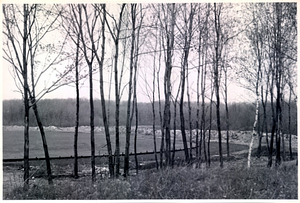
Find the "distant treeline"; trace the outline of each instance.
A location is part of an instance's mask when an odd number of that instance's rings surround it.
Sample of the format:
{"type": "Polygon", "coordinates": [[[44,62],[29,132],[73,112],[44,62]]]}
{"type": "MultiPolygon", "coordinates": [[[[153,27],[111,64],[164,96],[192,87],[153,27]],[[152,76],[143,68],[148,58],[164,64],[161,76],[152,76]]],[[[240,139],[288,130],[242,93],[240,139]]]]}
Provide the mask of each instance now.
{"type": "MultiPolygon", "coordinates": [[[[75,126],[75,106],[76,102],[75,99],[45,99],[38,102],[38,108],[44,126],[51,126],[66,127],[75,126]]],[[[229,103],[228,107],[229,111],[229,116],[230,130],[252,130],[255,114],[255,108],[254,104],[243,102],[245,103],[229,103]]],[[[23,125],[24,112],[22,100],[3,100],[3,125],[23,125]]],[[[139,125],[152,125],[152,108],[151,103],[138,103],[139,121],[139,125]]],[[[90,117],[89,106],[89,101],[86,99],[80,99],[80,116],[79,125],[84,126],[88,126],[90,117]]],[[[297,134],[297,107],[295,101],[291,105],[291,130],[293,134],[297,134]]],[[[101,104],[100,100],[95,100],[95,126],[101,126],[102,124],[101,104]]],[[[283,132],[288,133],[288,107],[287,103],[284,103],[283,108],[283,132]]],[[[114,125],[115,105],[113,101],[111,101],[106,103],[109,107],[109,117],[110,125],[114,125]]],[[[120,125],[125,125],[126,121],[126,102],[121,102],[120,109],[120,125]]],[[[191,102],[192,110],[192,115],[193,129],[196,125],[196,118],[197,106],[196,102],[191,102]]],[[[271,130],[272,120],[271,113],[271,105],[267,104],[267,118],[269,126],[268,129],[271,130]]],[[[222,103],[221,108],[221,121],[222,129],[225,129],[225,107],[222,103]]],[[[159,111],[158,107],[159,103],[155,101],[156,117],[156,125],[160,125],[159,111]]],[[[30,111],[30,126],[37,126],[36,121],[32,109],[30,111]]],[[[185,109],[185,114],[186,126],[188,129],[188,108],[186,102],[185,109]]],[[[207,121],[206,126],[209,126],[209,106],[207,103],[207,110],[206,117],[207,121]]],[[[181,128],[180,127],[179,109],[177,115],[177,129],[181,128]]],[[[212,120],[216,120],[215,110],[213,106],[213,116],[212,120]]],[[[216,129],[216,122],[213,122],[212,129],[216,129]]],[[[174,109],[172,105],[171,109],[172,119],[173,117],[174,109]]],[[[262,124],[262,117],[259,122],[262,124]]],[[[201,110],[200,112],[200,119],[201,117],[201,110]]]]}

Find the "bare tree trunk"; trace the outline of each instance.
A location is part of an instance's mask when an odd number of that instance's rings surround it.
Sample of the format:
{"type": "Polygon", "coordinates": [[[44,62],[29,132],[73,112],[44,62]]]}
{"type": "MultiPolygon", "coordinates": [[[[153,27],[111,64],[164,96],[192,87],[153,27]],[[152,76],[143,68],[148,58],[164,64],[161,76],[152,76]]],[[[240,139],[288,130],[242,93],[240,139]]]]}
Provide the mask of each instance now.
{"type": "Polygon", "coordinates": [[[247,165],[249,169],[250,167],[251,157],[252,149],[254,138],[255,135],[256,137],[256,132],[255,127],[256,129],[258,119],[259,103],[259,95],[258,90],[259,78],[257,78],[256,87],[256,98],[257,96],[256,103],[255,120],[253,126],[253,128],[251,140],[249,147],[248,158],[248,163],[247,165]]]}
{"type": "MultiPolygon", "coordinates": [[[[199,91],[200,83],[200,75],[201,59],[201,50],[202,34],[201,29],[200,31],[198,41],[199,45],[198,46],[198,59],[197,78],[197,103],[196,122],[196,158],[198,163],[200,162],[201,156],[201,137],[200,140],[200,144],[199,142],[199,126],[202,133],[202,124],[200,127],[199,125],[200,117],[200,89],[199,91]]],[[[200,28],[200,14],[198,14],[198,24],[199,30],[200,28]]],[[[203,81],[201,76],[201,94],[203,90],[202,88],[204,86],[202,85],[204,81],[203,81]]],[[[202,102],[202,106],[203,108],[203,104],[202,102]]],[[[202,93],[201,96],[203,96],[202,93]]],[[[202,62],[203,64],[203,59],[202,62]]],[[[203,72],[203,67],[202,70],[203,72]]],[[[201,75],[202,76],[202,73],[201,75]]],[[[203,114],[202,115],[203,117],[203,114]]],[[[205,144],[204,145],[205,147],[205,144]]]]}
{"type": "MultiPolygon", "coordinates": [[[[285,161],[286,161],[286,157],[285,144],[284,134],[282,132],[281,136],[282,148],[282,160],[285,161]]],[[[281,96],[281,116],[282,118],[282,112],[284,112],[284,108],[283,110],[284,106],[282,105],[283,103],[283,96],[281,96]]],[[[280,119],[280,123],[281,129],[283,125],[282,124],[282,119],[281,117],[280,119]]]]}
{"type": "Polygon", "coordinates": [[[212,120],[212,113],[213,97],[214,90],[213,87],[214,87],[213,83],[213,79],[212,77],[211,86],[211,91],[210,100],[210,104],[209,109],[210,107],[209,114],[210,114],[209,119],[209,130],[208,134],[209,132],[208,138],[207,149],[208,163],[208,167],[210,167],[211,160],[210,157],[210,144],[211,136],[212,120]]]}
{"type": "Polygon", "coordinates": [[[103,13],[102,26],[102,37],[101,56],[101,60],[99,65],[100,83],[100,92],[102,111],[102,117],[105,130],[106,139],[108,155],[109,163],[109,168],[110,176],[113,177],[114,177],[114,164],[112,152],[111,142],[110,138],[109,125],[109,117],[108,119],[109,112],[107,115],[106,110],[106,106],[104,94],[103,74],[103,66],[105,51],[105,32],[106,12],[106,4],[102,4],[103,13]]]}
{"type": "Polygon", "coordinates": [[[38,111],[36,103],[35,97],[30,95],[31,97],[31,102],[33,105],[33,109],[36,119],[40,132],[42,139],[43,146],[45,157],[46,165],[47,167],[48,183],[51,184],[53,183],[52,178],[51,166],[50,162],[50,158],[48,150],[48,147],[44,130],[40,117],[38,111]]]}
{"type": "MultiPolygon", "coordinates": [[[[205,92],[206,86],[205,88],[206,76],[206,61],[207,51],[207,47],[205,47],[205,57],[203,53],[202,60],[202,64],[204,65],[202,69],[201,76],[201,91],[202,105],[201,103],[202,108],[201,115],[202,113],[201,124],[201,133],[203,142],[203,150],[205,162],[207,163],[206,143],[205,133],[206,131],[206,127],[205,123],[206,123],[205,119],[206,115],[205,110],[205,92]]],[[[201,156],[201,139],[200,142],[200,147],[199,151],[201,156]]]]}
{"type": "Polygon", "coordinates": [[[155,121],[156,117],[155,110],[155,73],[156,75],[155,71],[155,67],[153,70],[153,84],[152,101],[152,108],[153,122],[152,126],[153,132],[154,151],[155,158],[156,164],[157,171],[159,168],[159,166],[157,154],[156,134],[155,121]]]}
{"type": "MultiPolygon", "coordinates": [[[[185,156],[187,162],[191,161],[192,157],[192,151],[191,153],[192,147],[192,139],[191,128],[190,130],[190,154],[189,154],[187,146],[186,136],[185,127],[185,122],[183,108],[184,93],[185,85],[185,77],[187,77],[187,81],[188,84],[188,80],[187,74],[188,76],[188,60],[189,54],[192,35],[193,23],[193,19],[195,11],[195,7],[191,4],[190,13],[188,18],[187,18],[186,14],[184,17],[186,21],[186,23],[189,19],[189,25],[185,24],[184,44],[183,59],[181,63],[181,89],[180,108],[180,112],[181,128],[183,143],[184,144],[185,156]]],[[[190,103],[189,106],[189,117],[190,119],[190,114],[191,112],[190,107],[190,103]]],[[[190,129],[191,127],[191,121],[189,118],[190,129]]],[[[188,98],[189,101],[189,97],[188,88],[187,90],[188,98]]],[[[187,88],[189,87],[187,83],[187,88]]]]}
{"type": "MultiPolygon", "coordinates": [[[[45,134],[42,122],[41,121],[38,111],[35,92],[35,88],[34,69],[34,60],[35,60],[32,48],[30,46],[29,49],[30,58],[31,66],[31,78],[32,88],[32,92],[28,92],[29,94],[33,109],[35,116],[40,132],[42,140],[45,157],[46,167],[47,167],[48,183],[51,184],[53,183],[52,179],[52,175],[51,168],[50,159],[48,149],[48,147],[45,134]]],[[[29,42],[32,43],[33,43],[32,36],[30,32],[29,34],[29,42]]],[[[30,24],[30,20],[29,18],[29,22],[30,24]]]]}
{"type": "Polygon", "coordinates": [[[96,179],[95,166],[95,147],[94,130],[94,109],[93,92],[93,73],[92,64],[89,64],[89,86],[90,84],[89,91],[90,89],[89,93],[90,99],[89,97],[90,105],[90,129],[91,147],[91,157],[92,175],[92,179],[93,183],[96,179]]]}
{"type": "Polygon", "coordinates": [[[78,176],[78,148],[77,150],[78,142],[78,136],[79,118],[79,97],[80,99],[79,90],[79,73],[78,69],[79,57],[80,36],[78,33],[77,40],[76,49],[75,68],[75,78],[76,98],[76,116],[75,123],[74,142],[74,176],[77,180],[78,176]]]}
{"type": "Polygon", "coordinates": [[[133,95],[132,108],[133,106],[132,111],[131,117],[130,119],[132,123],[133,117],[135,114],[135,123],[134,140],[134,148],[135,160],[136,170],[136,174],[138,174],[139,170],[139,166],[137,154],[137,142],[138,120],[138,114],[137,97],[136,90],[137,72],[137,63],[135,62],[134,68],[135,66],[134,79],[133,85],[134,91],[133,95]]]}
{"type": "MultiPolygon", "coordinates": [[[[155,123],[156,125],[155,118],[156,120],[155,107],[155,82],[156,76],[155,78],[156,72],[156,52],[155,53],[153,63],[153,73],[152,88],[153,86],[152,95],[152,103],[151,101],[152,109],[152,116],[153,122],[152,124],[153,136],[154,152],[156,164],[157,171],[159,168],[159,166],[157,154],[156,134],[156,130],[155,123]]],[[[155,51],[156,51],[157,45],[157,40],[156,38],[155,45],[155,51]]],[[[157,35],[157,32],[156,33],[157,35]]]]}
{"type": "Polygon", "coordinates": [[[220,49],[219,45],[220,43],[220,8],[218,11],[217,8],[216,3],[214,3],[214,12],[215,16],[214,20],[215,22],[216,40],[215,51],[215,62],[214,67],[215,65],[214,72],[214,79],[216,95],[216,106],[217,126],[218,133],[219,147],[219,153],[220,163],[220,167],[223,167],[222,145],[221,125],[220,116],[220,101],[219,90],[220,86],[219,81],[219,67],[220,53],[219,55],[220,49]]]}
{"type": "Polygon", "coordinates": [[[84,37],[82,22],[83,22],[82,15],[82,8],[84,11],[86,19],[88,19],[88,17],[86,5],[81,4],[83,5],[76,5],[78,6],[79,18],[79,28],[81,39],[83,46],[84,51],[83,49],[84,56],[89,68],[89,93],[90,99],[89,97],[90,109],[90,131],[91,151],[91,161],[92,175],[92,179],[93,183],[96,179],[95,166],[95,150],[94,129],[94,113],[93,92],[93,62],[95,55],[94,56],[95,51],[94,50],[95,48],[93,42],[93,33],[90,32],[89,24],[87,22],[87,25],[88,33],[92,43],[91,57],[90,61],[87,54],[88,49],[84,37]]]}
{"type": "Polygon", "coordinates": [[[292,141],[291,126],[291,100],[292,86],[290,85],[289,97],[288,108],[288,124],[289,140],[289,148],[290,160],[293,160],[292,145],[292,141]]]}
{"type": "MultiPolygon", "coordinates": [[[[26,48],[28,36],[27,26],[28,14],[28,4],[24,4],[23,7],[24,13],[23,42],[23,52],[22,56],[23,62],[23,69],[22,73],[24,84],[23,88],[24,94],[24,108],[25,112],[24,117],[24,175],[23,177],[24,181],[24,185],[23,189],[27,191],[29,188],[29,103],[28,94],[29,90],[28,83],[28,77],[26,52],[27,52],[26,48]]],[[[5,7],[3,7],[4,16],[5,15],[6,15],[5,11],[5,7]]]]}
{"type": "MultiPolygon", "coordinates": [[[[119,49],[119,45],[120,35],[122,22],[123,12],[126,4],[122,4],[121,9],[119,16],[119,21],[115,28],[116,30],[116,34],[115,36],[109,26],[109,30],[113,38],[114,43],[115,47],[114,64],[114,71],[115,91],[115,132],[116,136],[115,140],[116,146],[115,144],[115,149],[116,163],[115,161],[116,167],[116,172],[115,174],[117,178],[120,174],[120,138],[119,125],[120,119],[119,121],[120,107],[120,97],[118,79],[118,63],[119,49]]],[[[106,20],[107,24],[109,23],[106,20]]]]}
{"type": "MultiPolygon", "coordinates": [[[[224,74],[225,85],[224,89],[225,97],[225,102],[226,118],[226,140],[227,154],[227,158],[229,158],[229,115],[228,108],[227,97],[228,93],[227,78],[227,67],[224,67],[224,72],[225,76],[224,74]]],[[[226,66],[225,64],[224,66],[226,66]]]]}
{"type": "MultiPolygon", "coordinates": [[[[173,143],[173,147],[172,162],[172,167],[174,167],[175,159],[175,155],[176,151],[175,153],[176,145],[175,147],[176,143],[176,138],[177,122],[177,108],[178,98],[180,93],[180,89],[179,87],[176,95],[176,96],[174,100],[174,113],[173,126],[174,132],[173,143]]],[[[179,86],[180,88],[180,83],[179,86]]]]}
{"type": "Polygon", "coordinates": [[[199,56],[198,54],[199,62],[197,72],[197,99],[196,104],[197,102],[196,120],[196,159],[198,163],[200,159],[199,152],[199,150],[201,155],[201,143],[199,146],[199,128],[200,112],[200,103],[199,99],[200,95],[199,86],[200,82],[200,64],[201,66],[200,57],[201,37],[198,38],[200,38],[199,43],[199,56]]]}
{"type": "MultiPolygon", "coordinates": [[[[176,113],[177,109],[177,96],[174,102],[174,113],[173,128],[173,146],[172,161],[172,167],[174,167],[175,157],[175,155],[176,151],[175,153],[176,145],[175,147],[176,141],[176,127],[177,111],[176,113]]],[[[178,92],[179,94],[179,91],[178,92]]],[[[177,95],[178,97],[178,94],[177,95]]]]}
{"type": "Polygon", "coordinates": [[[163,161],[164,145],[164,135],[163,122],[162,113],[161,104],[160,89],[160,85],[159,76],[161,64],[161,52],[159,52],[159,67],[157,73],[157,80],[158,94],[159,110],[160,123],[161,131],[161,138],[160,155],[160,168],[164,167],[163,166],[163,161]]]}
{"type": "MultiPolygon", "coordinates": [[[[267,102],[268,88],[269,81],[267,81],[267,85],[265,93],[266,94],[265,96],[265,100],[264,97],[264,92],[263,85],[261,85],[261,99],[263,110],[263,118],[262,131],[266,130],[265,131],[266,141],[268,151],[269,151],[269,147],[268,132],[268,128],[267,115],[266,106],[267,102]]],[[[267,76],[268,78],[270,77],[268,76],[267,76]]]]}
{"type": "Polygon", "coordinates": [[[136,174],[138,174],[139,170],[139,165],[137,155],[137,137],[138,133],[137,135],[138,125],[138,109],[137,102],[136,85],[136,71],[138,70],[135,70],[135,79],[134,86],[135,90],[134,97],[135,113],[135,126],[134,143],[134,148],[135,158],[136,170],[136,174]]]}
{"type": "MultiPolygon", "coordinates": [[[[274,136],[274,135],[276,128],[276,120],[274,108],[274,103],[273,99],[274,93],[273,94],[274,77],[274,71],[275,70],[271,69],[272,71],[271,81],[270,90],[271,105],[272,113],[272,119],[273,121],[271,135],[270,148],[268,158],[268,167],[271,167],[272,165],[273,148],[274,136]]],[[[270,64],[270,69],[271,67],[272,69],[272,64],[270,64]]]]}
{"type": "Polygon", "coordinates": [[[184,97],[185,79],[185,67],[182,67],[181,76],[181,96],[179,105],[180,115],[180,122],[182,138],[184,147],[185,155],[186,162],[189,162],[190,159],[188,150],[187,143],[185,127],[184,111],[183,110],[184,97]]]}
{"type": "Polygon", "coordinates": [[[276,24],[277,26],[275,32],[276,36],[275,45],[275,51],[276,61],[275,66],[276,70],[275,71],[277,95],[276,102],[276,120],[277,124],[276,139],[276,166],[278,166],[281,164],[280,145],[282,129],[282,94],[281,90],[282,86],[282,74],[283,76],[282,69],[282,59],[281,36],[282,12],[282,5],[279,3],[275,3],[276,15],[277,19],[276,20],[276,24]]]}
{"type": "Polygon", "coordinates": [[[191,106],[190,98],[189,87],[189,83],[188,70],[187,72],[187,76],[186,74],[187,82],[187,90],[188,106],[188,110],[189,126],[189,135],[190,141],[189,139],[190,143],[190,152],[189,156],[191,160],[193,159],[192,148],[193,148],[192,141],[192,135],[193,137],[192,130],[192,126],[191,111],[192,111],[191,106]]]}
{"type": "Polygon", "coordinates": [[[259,141],[258,146],[257,158],[258,156],[258,159],[261,155],[262,139],[262,132],[261,127],[261,123],[260,119],[261,121],[261,115],[260,110],[259,108],[258,116],[258,120],[257,129],[259,141]]]}
{"type": "Polygon", "coordinates": [[[130,65],[129,88],[127,106],[126,125],[126,143],[125,147],[124,166],[124,173],[125,177],[129,175],[129,151],[130,143],[131,129],[130,110],[131,106],[132,88],[132,81],[134,65],[134,52],[135,46],[134,48],[135,42],[135,33],[136,9],[136,4],[131,4],[131,10],[132,24],[131,43],[130,65]]]}

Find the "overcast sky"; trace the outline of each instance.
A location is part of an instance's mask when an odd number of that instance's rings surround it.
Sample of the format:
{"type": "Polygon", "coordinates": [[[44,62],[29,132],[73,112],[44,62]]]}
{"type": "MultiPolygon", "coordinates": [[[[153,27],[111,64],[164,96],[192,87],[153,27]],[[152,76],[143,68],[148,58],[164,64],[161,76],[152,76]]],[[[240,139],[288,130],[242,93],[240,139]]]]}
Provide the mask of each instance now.
{"type": "MultiPolygon", "coordinates": [[[[2,65],[1,72],[3,80],[2,81],[1,94],[3,100],[12,99],[21,99],[22,97],[16,86],[15,82],[12,75],[12,67],[2,58],[2,65]]],[[[151,66],[141,59],[143,63],[139,72],[138,90],[138,102],[149,102],[149,100],[145,93],[147,89],[146,87],[146,80],[150,85],[152,82],[152,71],[151,66]],[[145,64],[150,66],[145,68],[145,64]]],[[[246,90],[234,81],[229,81],[228,92],[228,102],[242,102],[247,101],[254,102],[254,95],[251,91],[246,90]]],[[[76,96],[74,85],[70,86],[65,86],[61,87],[53,92],[49,93],[43,97],[44,99],[63,98],[75,98],[76,96]]],[[[191,97],[193,101],[196,101],[196,74],[190,73],[190,79],[191,97]]],[[[89,98],[89,85],[87,79],[82,84],[80,90],[80,98],[89,98]]],[[[99,74],[95,72],[94,81],[94,99],[100,99],[99,90],[99,74]]],[[[48,84],[53,76],[49,73],[50,74],[45,74],[45,77],[41,79],[36,89],[41,89],[48,84]]],[[[174,88],[177,88],[178,82],[180,78],[178,72],[173,74],[174,88]]],[[[128,71],[125,70],[123,82],[123,86],[127,85],[128,77],[128,71]]],[[[110,74],[106,71],[104,81],[108,83],[110,74]]],[[[107,49],[106,57],[110,58],[111,53],[109,53],[112,49],[107,49]]],[[[107,84],[105,87],[105,93],[107,97],[109,90],[107,84]]],[[[127,98],[125,89],[122,100],[126,100],[127,98]]],[[[114,95],[111,91],[111,99],[114,99],[114,95]]],[[[161,81],[161,90],[164,84],[161,81]]],[[[53,35],[48,37],[49,39],[53,38],[53,35]]],[[[177,92],[174,89],[173,92],[177,92]]]]}

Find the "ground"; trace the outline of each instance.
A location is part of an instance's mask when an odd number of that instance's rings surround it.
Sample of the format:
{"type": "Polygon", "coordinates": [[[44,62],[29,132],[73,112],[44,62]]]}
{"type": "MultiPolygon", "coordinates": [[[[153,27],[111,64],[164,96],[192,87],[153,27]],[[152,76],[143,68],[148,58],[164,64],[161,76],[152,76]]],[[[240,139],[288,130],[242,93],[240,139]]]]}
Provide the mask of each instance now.
{"type": "MultiPolygon", "coordinates": [[[[177,161],[173,169],[169,168],[164,170],[156,171],[154,159],[153,155],[142,155],[138,157],[140,166],[139,175],[136,175],[135,166],[133,157],[131,157],[131,165],[130,178],[126,179],[121,178],[116,180],[109,179],[108,175],[106,158],[97,158],[96,163],[97,179],[96,183],[91,183],[91,178],[90,159],[79,159],[79,172],[80,178],[76,180],[72,177],[73,163],[73,159],[65,160],[51,160],[54,179],[54,187],[49,188],[45,176],[45,166],[44,161],[33,161],[30,163],[31,167],[30,191],[26,194],[22,192],[23,174],[22,162],[3,163],[3,195],[4,199],[118,199],[134,199],[138,198],[147,199],[155,198],[172,199],[187,199],[191,198],[202,199],[245,199],[297,199],[297,193],[298,184],[297,172],[298,168],[295,160],[287,160],[279,167],[266,168],[267,157],[263,156],[259,158],[256,157],[256,153],[258,138],[255,137],[251,162],[251,168],[247,170],[247,163],[248,147],[251,137],[251,132],[231,132],[230,147],[230,158],[226,157],[226,146],[223,142],[224,164],[224,168],[220,169],[218,159],[219,161],[215,132],[213,132],[211,148],[212,162],[210,168],[204,163],[204,159],[200,166],[193,165],[187,166],[180,162],[183,152],[176,154],[177,161]],[[181,197],[178,193],[181,187],[188,187],[181,197]],[[199,192],[200,196],[193,193],[194,190],[201,191],[204,193],[199,192]],[[67,191],[74,190],[77,194],[71,193],[67,191]],[[223,182],[223,186],[218,186],[219,182],[223,182]],[[81,192],[75,188],[83,188],[81,192]],[[195,181],[186,180],[188,177],[195,181]],[[227,177],[228,181],[226,182],[223,177],[227,177]],[[120,190],[117,194],[113,191],[120,190]],[[118,186],[120,189],[113,189],[118,186]],[[161,185],[156,183],[161,181],[161,185]]],[[[144,130],[140,129],[140,138],[147,138],[153,132],[146,128],[144,130]]],[[[293,151],[297,152],[297,137],[293,135],[293,151]]],[[[61,129],[49,128],[48,131],[64,131],[68,132],[67,129],[61,129]]],[[[86,128],[81,128],[82,133],[86,128]]],[[[296,159],[298,154],[294,153],[296,159]]],[[[262,150],[267,150],[264,146],[262,150]]]]}

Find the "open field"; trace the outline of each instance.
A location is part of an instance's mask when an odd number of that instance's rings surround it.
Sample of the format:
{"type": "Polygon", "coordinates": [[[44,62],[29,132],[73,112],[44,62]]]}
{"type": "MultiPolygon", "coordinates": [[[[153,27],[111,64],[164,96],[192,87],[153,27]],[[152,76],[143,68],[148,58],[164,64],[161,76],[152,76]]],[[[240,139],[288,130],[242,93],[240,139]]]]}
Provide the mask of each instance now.
{"type": "MultiPolygon", "coordinates": [[[[286,160],[279,168],[267,168],[266,148],[263,141],[263,155],[260,159],[256,157],[257,137],[255,139],[252,154],[251,169],[247,169],[248,144],[251,138],[251,132],[231,132],[230,149],[230,157],[226,158],[226,146],[224,132],[222,145],[224,160],[224,169],[219,168],[219,155],[216,133],[212,131],[210,150],[212,163],[210,168],[206,168],[203,157],[201,167],[197,168],[193,165],[188,166],[184,164],[184,152],[180,151],[175,154],[175,165],[173,169],[169,168],[162,171],[156,171],[154,154],[138,155],[140,173],[136,177],[134,156],[130,156],[130,178],[126,179],[121,178],[114,180],[108,178],[107,163],[107,157],[96,157],[97,182],[92,185],[91,180],[90,158],[82,158],[78,160],[80,178],[76,180],[72,177],[73,165],[73,159],[51,160],[54,182],[54,186],[48,186],[46,179],[46,169],[44,160],[30,161],[30,190],[24,194],[22,190],[23,175],[22,162],[3,163],[3,191],[4,199],[174,199],[183,199],[187,198],[206,199],[297,199],[298,182],[297,175],[298,168],[295,161],[286,160]],[[182,192],[181,188],[188,188],[182,192]]],[[[64,128],[46,127],[46,133],[50,155],[53,157],[73,155],[73,128],[64,128]]],[[[3,136],[3,158],[22,158],[23,150],[23,136],[22,127],[4,127],[3,136]]],[[[138,141],[138,152],[153,151],[153,138],[151,128],[143,126],[139,128],[138,141]]],[[[30,129],[30,157],[44,157],[39,132],[35,127],[30,129]]],[[[81,127],[78,142],[79,155],[90,155],[90,140],[88,127],[81,127]]],[[[106,153],[105,138],[102,130],[98,127],[95,134],[97,155],[106,153]]],[[[297,160],[297,136],[293,136],[293,145],[294,156],[297,160]]],[[[180,134],[178,130],[176,149],[183,148],[180,134]]],[[[121,135],[121,149],[124,149],[125,137],[124,131],[121,135]]],[[[159,148],[161,137],[158,130],[157,135],[157,142],[159,148]]],[[[112,129],[112,143],[114,143],[114,134],[112,129]]],[[[123,168],[123,158],[121,158],[121,165],[123,168]]],[[[133,138],[130,145],[133,146],[133,138]]]]}
{"type": "MultiPolygon", "coordinates": [[[[69,157],[73,155],[73,145],[74,129],[73,127],[63,128],[59,128],[52,126],[48,127],[45,127],[47,141],[49,149],[50,157],[69,157]]],[[[23,127],[19,126],[3,126],[3,159],[16,158],[23,158],[23,146],[24,142],[23,133],[23,127]]],[[[154,148],[152,127],[148,126],[139,126],[137,142],[137,151],[140,152],[153,151],[154,148]]],[[[44,157],[41,137],[36,127],[30,127],[30,158],[40,157],[44,157]]],[[[79,128],[78,145],[78,156],[86,156],[90,155],[90,143],[89,126],[82,126],[79,128]]],[[[96,155],[107,154],[106,140],[103,127],[95,127],[95,143],[96,155]]],[[[249,145],[251,138],[251,131],[230,131],[230,144],[249,145]]],[[[125,146],[125,128],[121,126],[120,141],[120,145],[121,153],[124,152],[125,146]]],[[[183,148],[181,133],[178,129],[176,132],[176,149],[183,148]]],[[[298,148],[297,136],[293,135],[292,138],[292,146],[295,152],[298,148]]],[[[157,149],[160,149],[161,137],[160,130],[156,130],[157,144],[157,149]]],[[[111,139],[113,150],[115,142],[114,128],[111,128],[111,139]]],[[[212,131],[211,138],[211,142],[217,142],[217,135],[216,131],[212,131]]],[[[133,143],[133,135],[131,136],[130,151],[134,152],[133,143]]],[[[254,148],[258,147],[258,137],[256,136],[254,140],[254,148]]],[[[222,142],[226,142],[226,133],[225,130],[222,134],[222,142]]],[[[288,147],[288,140],[285,138],[285,146],[288,147]]],[[[189,132],[186,130],[188,141],[189,139],[189,132]]],[[[193,131],[193,140],[195,140],[195,131],[193,131]]],[[[262,145],[265,145],[265,138],[263,138],[262,145]]],[[[208,133],[206,133],[206,138],[207,140],[208,133]]],[[[214,149],[213,143],[211,149],[214,149]]],[[[223,147],[223,151],[227,148],[223,147]]]]}
{"type": "MultiPolygon", "coordinates": [[[[50,157],[56,157],[73,156],[73,146],[74,128],[67,128],[67,130],[47,130],[46,133],[47,142],[48,144],[50,157]]],[[[14,129],[12,130],[3,130],[3,158],[23,158],[23,142],[24,144],[23,131],[14,129]]],[[[43,150],[41,137],[38,130],[31,129],[29,138],[30,155],[31,158],[40,157],[44,157],[44,153],[43,150]]],[[[90,135],[88,130],[82,130],[78,136],[78,156],[86,156],[90,155],[90,135]]],[[[139,133],[137,143],[138,148],[138,152],[153,151],[154,147],[153,140],[153,136],[145,135],[145,133],[139,133]]],[[[103,131],[95,131],[95,143],[96,155],[107,154],[106,140],[105,135],[103,131]]],[[[121,153],[124,152],[125,146],[125,133],[120,133],[120,145],[121,153]]],[[[183,147],[180,137],[178,140],[176,143],[176,148],[178,149],[183,147]]],[[[111,139],[113,150],[114,150],[115,137],[113,132],[111,134],[111,139]]],[[[130,152],[134,152],[133,143],[134,145],[133,136],[131,138],[131,145],[130,152]]],[[[157,136],[157,150],[160,147],[161,137],[157,136]]]]}

